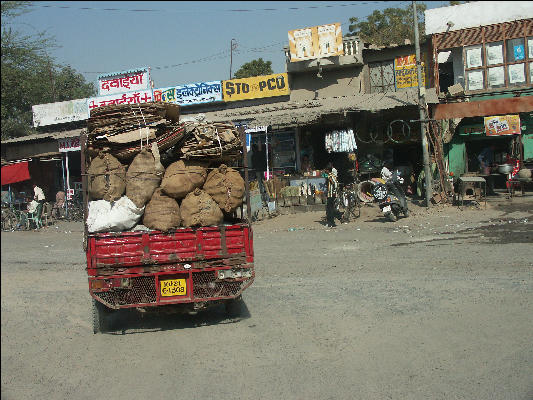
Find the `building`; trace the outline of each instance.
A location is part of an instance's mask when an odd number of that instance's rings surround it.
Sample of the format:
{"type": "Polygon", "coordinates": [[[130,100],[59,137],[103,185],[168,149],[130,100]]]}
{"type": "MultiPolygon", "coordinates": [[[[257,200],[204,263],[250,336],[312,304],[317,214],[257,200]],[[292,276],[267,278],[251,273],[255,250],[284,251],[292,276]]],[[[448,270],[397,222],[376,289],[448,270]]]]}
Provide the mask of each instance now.
{"type": "MultiPolygon", "coordinates": [[[[478,1],[454,6],[425,10],[426,32],[431,37],[432,78],[439,91],[439,104],[432,107],[432,117],[439,121],[443,132],[446,161],[450,172],[457,176],[467,173],[477,173],[487,176],[492,172],[483,164],[483,154],[493,151],[493,162],[500,164],[507,162],[526,164],[533,162],[533,3],[525,1],[494,2],[478,1]]],[[[497,186],[505,184],[505,176],[495,177],[497,186]]]]}

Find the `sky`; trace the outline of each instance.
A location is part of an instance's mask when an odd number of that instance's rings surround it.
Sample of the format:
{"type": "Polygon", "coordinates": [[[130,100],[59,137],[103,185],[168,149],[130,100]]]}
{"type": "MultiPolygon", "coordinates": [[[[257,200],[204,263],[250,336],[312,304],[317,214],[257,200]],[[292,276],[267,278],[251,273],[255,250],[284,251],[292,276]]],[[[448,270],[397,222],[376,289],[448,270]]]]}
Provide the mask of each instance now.
{"type": "MultiPolygon", "coordinates": [[[[232,74],[244,63],[260,57],[271,62],[274,73],[285,72],[285,59],[283,47],[288,45],[288,30],[340,22],[343,35],[348,32],[349,17],[363,19],[375,10],[382,10],[388,7],[406,7],[412,1],[363,1],[359,2],[317,1],[139,1],[45,1],[35,3],[29,12],[14,19],[12,27],[26,34],[34,34],[44,31],[55,38],[58,48],[51,52],[58,63],[71,66],[84,75],[87,80],[96,83],[98,75],[141,67],[150,67],[155,88],[209,81],[230,79],[230,43],[234,38],[238,46],[233,53],[232,74]]],[[[426,1],[428,9],[450,5],[448,1],[426,1]]]]}

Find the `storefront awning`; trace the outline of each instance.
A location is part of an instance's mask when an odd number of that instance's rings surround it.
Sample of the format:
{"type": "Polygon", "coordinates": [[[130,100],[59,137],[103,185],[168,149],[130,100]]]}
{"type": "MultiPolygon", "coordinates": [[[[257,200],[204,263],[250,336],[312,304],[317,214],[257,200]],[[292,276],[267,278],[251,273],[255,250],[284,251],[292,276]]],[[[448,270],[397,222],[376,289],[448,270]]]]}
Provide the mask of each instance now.
{"type": "MultiPolygon", "coordinates": [[[[255,106],[230,109],[204,113],[207,119],[215,122],[228,122],[247,121],[251,125],[267,125],[281,127],[288,127],[318,123],[323,115],[334,114],[340,114],[351,111],[364,111],[375,112],[399,107],[414,106],[418,105],[418,88],[410,88],[397,92],[363,94],[363,93],[347,96],[331,97],[300,101],[288,101],[255,106]]],[[[438,103],[437,95],[432,96],[433,89],[426,89],[427,103],[438,103]]]]}
{"type": "Polygon", "coordinates": [[[28,163],[29,162],[26,161],[4,166],[1,167],[1,184],[2,186],[18,182],[29,180],[30,176],[28,167],[28,163]]]}
{"type": "Polygon", "coordinates": [[[440,120],[443,119],[460,118],[482,116],[486,116],[510,114],[515,114],[523,112],[529,112],[533,111],[533,96],[525,96],[523,97],[518,97],[477,101],[445,104],[439,104],[435,106],[435,110],[434,119],[440,120]]]}

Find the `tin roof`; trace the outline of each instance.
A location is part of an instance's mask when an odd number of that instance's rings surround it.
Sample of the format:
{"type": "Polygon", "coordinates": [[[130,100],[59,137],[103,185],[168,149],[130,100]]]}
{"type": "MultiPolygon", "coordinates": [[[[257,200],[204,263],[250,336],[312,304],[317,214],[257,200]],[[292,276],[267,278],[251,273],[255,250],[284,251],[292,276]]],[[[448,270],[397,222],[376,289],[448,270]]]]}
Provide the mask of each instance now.
{"type": "MultiPolygon", "coordinates": [[[[207,120],[224,122],[245,120],[254,125],[269,125],[285,127],[309,124],[317,122],[321,119],[322,115],[342,113],[346,111],[364,111],[375,112],[381,110],[392,109],[397,107],[414,106],[418,105],[418,88],[410,88],[397,92],[375,93],[323,98],[301,101],[289,101],[257,106],[229,109],[204,113],[207,120]]],[[[426,89],[426,102],[431,104],[439,102],[434,89],[426,89]]]]}
{"type": "Polygon", "coordinates": [[[87,129],[85,128],[79,128],[73,130],[54,132],[42,133],[24,136],[6,140],[2,140],[2,144],[7,144],[12,143],[34,141],[50,139],[60,139],[79,136],[87,129]]]}

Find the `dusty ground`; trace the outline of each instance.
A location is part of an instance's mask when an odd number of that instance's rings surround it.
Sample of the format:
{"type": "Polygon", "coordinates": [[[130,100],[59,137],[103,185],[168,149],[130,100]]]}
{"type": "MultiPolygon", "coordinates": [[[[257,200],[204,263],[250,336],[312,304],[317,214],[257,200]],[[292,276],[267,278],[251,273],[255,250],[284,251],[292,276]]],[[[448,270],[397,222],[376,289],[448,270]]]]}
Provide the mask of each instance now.
{"type": "Polygon", "coordinates": [[[415,205],[411,216],[394,223],[384,221],[376,207],[365,207],[360,219],[332,230],[321,225],[322,213],[309,213],[279,217],[254,224],[257,280],[245,293],[246,308],[241,319],[227,319],[221,307],[193,316],[119,314],[114,321],[116,331],[93,336],[80,224],[65,223],[34,232],[2,232],[1,277],[1,399],[321,399],[533,399],[533,194],[509,202],[492,198],[487,209],[436,207],[429,212],[415,205]]]}

